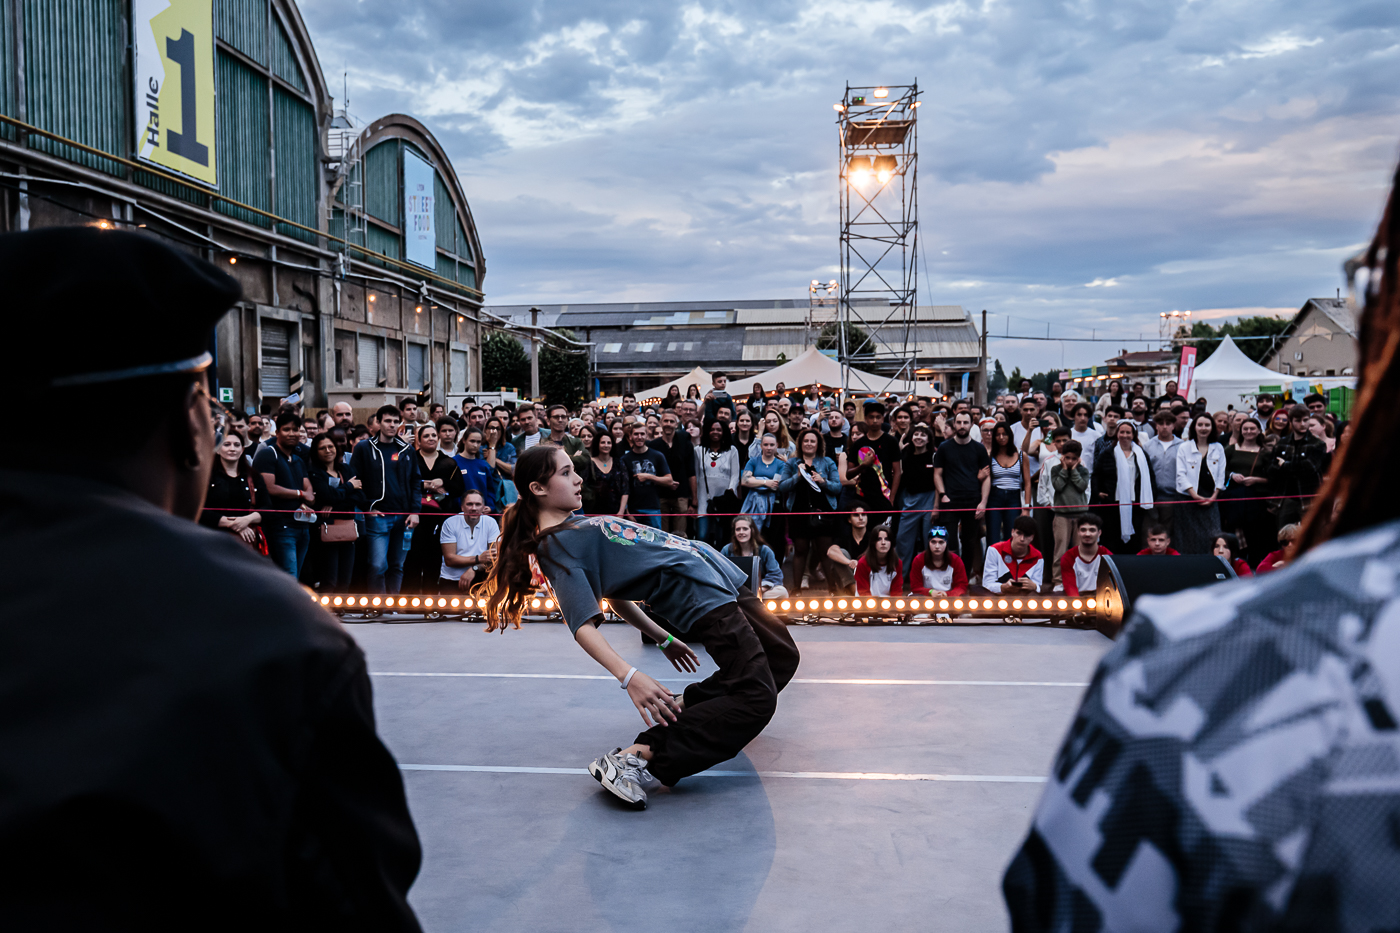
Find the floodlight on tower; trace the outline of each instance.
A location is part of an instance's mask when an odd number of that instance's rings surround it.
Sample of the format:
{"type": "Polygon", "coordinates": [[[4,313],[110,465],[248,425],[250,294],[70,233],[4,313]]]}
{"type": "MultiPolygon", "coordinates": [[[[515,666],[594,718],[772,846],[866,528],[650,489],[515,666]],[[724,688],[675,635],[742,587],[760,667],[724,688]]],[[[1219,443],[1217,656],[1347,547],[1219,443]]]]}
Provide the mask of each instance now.
{"type": "Polygon", "coordinates": [[[868,181],[873,173],[872,159],[868,156],[857,156],[851,157],[848,163],[848,177],[853,184],[861,185],[868,181]]]}
{"type": "Polygon", "coordinates": [[[879,87],[873,92],[873,96],[878,99],[882,99],[887,98],[889,93],[888,88],[884,87],[879,87]]]}
{"type": "Polygon", "coordinates": [[[897,159],[892,155],[880,155],[873,158],[873,169],[878,180],[882,185],[888,182],[898,168],[897,159]]]}

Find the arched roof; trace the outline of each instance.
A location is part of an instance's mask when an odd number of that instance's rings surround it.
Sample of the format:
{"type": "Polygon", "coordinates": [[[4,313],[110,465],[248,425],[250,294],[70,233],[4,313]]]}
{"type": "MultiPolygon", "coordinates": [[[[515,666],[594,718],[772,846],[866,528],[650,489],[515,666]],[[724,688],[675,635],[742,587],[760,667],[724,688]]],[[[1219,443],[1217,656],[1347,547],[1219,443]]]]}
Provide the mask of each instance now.
{"type": "MultiPolygon", "coordinates": [[[[476,272],[476,288],[480,290],[485,274],[485,259],[470,208],[455,171],[447,154],[428,128],[415,118],[405,114],[391,114],[371,121],[358,138],[358,146],[362,157],[382,142],[392,139],[402,139],[412,143],[429,158],[452,198],[454,209],[470,244],[471,256],[476,272]]],[[[330,194],[333,200],[340,193],[337,189],[330,194]]]]}
{"type": "Polygon", "coordinates": [[[331,95],[319,62],[312,40],[296,3],[292,0],[273,0],[273,6],[287,32],[300,65],[321,122],[328,122],[331,105],[331,95]]]}

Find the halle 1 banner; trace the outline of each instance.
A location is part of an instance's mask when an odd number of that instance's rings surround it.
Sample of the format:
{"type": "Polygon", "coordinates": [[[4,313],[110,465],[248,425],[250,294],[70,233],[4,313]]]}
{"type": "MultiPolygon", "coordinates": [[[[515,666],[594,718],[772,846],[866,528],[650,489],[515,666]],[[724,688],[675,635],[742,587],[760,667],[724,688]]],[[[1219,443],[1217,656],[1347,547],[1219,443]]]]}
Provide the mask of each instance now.
{"type": "Polygon", "coordinates": [[[432,270],[436,270],[435,201],[434,170],[431,164],[405,147],[403,171],[405,258],[410,262],[432,270]]]}
{"type": "Polygon", "coordinates": [[[217,189],[216,136],[215,38],[212,0],[132,0],[134,50],[133,85],[136,138],[137,158],[217,189]]]}
{"type": "Polygon", "coordinates": [[[1177,380],[1178,384],[1178,393],[1189,401],[1191,397],[1191,392],[1197,353],[1197,348],[1190,346],[1183,346],[1181,355],[1177,380]]]}

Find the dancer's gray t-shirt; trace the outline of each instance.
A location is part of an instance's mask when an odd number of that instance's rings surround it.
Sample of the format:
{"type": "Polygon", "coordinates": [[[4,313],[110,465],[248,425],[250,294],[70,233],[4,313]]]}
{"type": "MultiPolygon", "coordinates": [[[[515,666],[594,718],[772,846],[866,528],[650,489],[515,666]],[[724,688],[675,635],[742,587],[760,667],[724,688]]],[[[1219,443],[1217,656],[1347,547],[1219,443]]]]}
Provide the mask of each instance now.
{"type": "Polygon", "coordinates": [[[601,598],[635,600],[665,618],[677,631],[686,632],[705,614],[738,598],[739,588],[748,582],[742,571],[704,542],[688,540],[647,526],[607,515],[570,521],[567,527],[547,537],[541,548],[539,565],[552,586],[561,611],[572,633],[601,612],[601,598]]]}

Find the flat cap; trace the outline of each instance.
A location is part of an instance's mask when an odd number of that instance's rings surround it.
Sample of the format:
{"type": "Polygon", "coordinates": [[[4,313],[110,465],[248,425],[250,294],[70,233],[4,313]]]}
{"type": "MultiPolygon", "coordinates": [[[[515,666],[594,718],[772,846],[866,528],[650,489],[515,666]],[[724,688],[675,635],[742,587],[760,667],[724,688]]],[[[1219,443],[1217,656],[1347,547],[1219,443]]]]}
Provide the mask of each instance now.
{"type": "Polygon", "coordinates": [[[165,373],[200,371],[210,365],[211,334],[219,318],[242,296],[238,281],[205,261],[139,232],[83,227],[52,227],[0,235],[0,281],[5,282],[4,330],[16,351],[0,369],[0,391],[21,393],[112,383],[165,373]]]}

